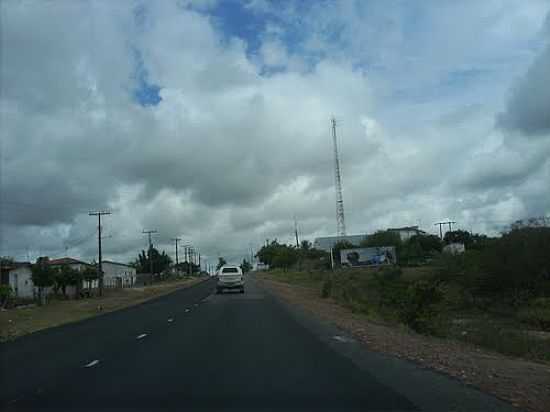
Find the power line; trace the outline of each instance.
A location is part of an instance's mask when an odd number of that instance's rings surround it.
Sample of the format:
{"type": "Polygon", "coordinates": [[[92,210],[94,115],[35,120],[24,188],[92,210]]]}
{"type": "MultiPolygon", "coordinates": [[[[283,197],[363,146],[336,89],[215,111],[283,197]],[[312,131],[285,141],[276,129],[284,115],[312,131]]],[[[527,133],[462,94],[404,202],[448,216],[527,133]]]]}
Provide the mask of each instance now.
{"type": "Polygon", "coordinates": [[[439,225],[440,237],[442,239],[443,239],[442,226],[444,225],[448,225],[449,227],[449,231],[452,231],[452,224],[456,224],[456,222],[454,221],[446,221],[442,222],[438,222],[434,224],[435,226],[439,225]]]}

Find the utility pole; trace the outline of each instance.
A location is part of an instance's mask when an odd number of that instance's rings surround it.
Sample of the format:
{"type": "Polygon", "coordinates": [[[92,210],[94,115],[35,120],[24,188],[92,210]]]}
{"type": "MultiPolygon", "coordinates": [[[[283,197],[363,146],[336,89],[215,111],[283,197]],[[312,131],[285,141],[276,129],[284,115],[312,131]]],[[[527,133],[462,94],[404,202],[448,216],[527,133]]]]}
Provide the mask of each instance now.
{"type": "Polygon", "coordinates": [[[93,211],[89,212],[89,216],[98,216],[98,264],[97,271],[98,269],[99,289],[99,296],[103,296],[103,280],[102,259],[102,244],[101,239],[102,241],[101,230],[102,232],[101,223],[101,216],[105,215],[109,215],[112,213],[108,211],[93,211]]]}
{"type": "Polygon", "coordinates": [[[299,245],[298,228],[298,224],[295,215],[294,220],[294,228],[296,243],[296,247],[299,248],[300,244],[299,245]]]}
{"type": "Polygon", "coordinates": [[[180,238],[172,238],[174,239],[170,239],[175,242],[175,252],[176,268],[177,268],[179,263],[178,254],[178,242],[182,239],[180,238]]]}
{"type": "Polygon", "coordinates": [[[154,279],[153,272],[153,254],[152,250],[153,248],[152,239],[152,235],[153,233],[157,233],[157,230],[143,230],[142,233],[148,235],[149,247],[149,261],[151,278],[151,282],[153,282],[153,277],[154,279]]]}
{"type": "Polygon", "coordinates": [[[185,253],[186,257],[187,269],[188,275],[191,275],[192,273],[191,251],[191,246],[188,244],[183,246],[185,246],[185,253]]]}
{"type": "Polygon", "coordinates": [[[456,222],[454,221],[447,221],[443,222],[438,222],[434,224],[435,226],[439,225],[440,237],[442,239],[443,239],[442,226],[444,225],[448,225],[449,227],[449,231],[452,231],[452,224],[456,224],[456,222]]]}

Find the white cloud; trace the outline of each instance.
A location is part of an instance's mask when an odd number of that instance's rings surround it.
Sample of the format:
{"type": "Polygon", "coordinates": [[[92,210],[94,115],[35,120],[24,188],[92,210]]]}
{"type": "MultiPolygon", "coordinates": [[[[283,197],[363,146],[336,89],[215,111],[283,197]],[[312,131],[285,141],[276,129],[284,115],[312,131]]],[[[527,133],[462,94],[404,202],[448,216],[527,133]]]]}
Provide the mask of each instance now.
{"type": "MultiPolygon", "coordinates": [[[[2,119],[2,198],[10,201],[2,211],[2,252],[24,257],[26,253],[58,255],[67,253],[89,259],[95,255],[94,222],[87,214],[88,209],[113,208],[114,214],[106,220],[106,255],[124,260],[133,257],[146,244],[141,229],[158,229],[157,243],[171,252],[170,238],[181,234],[213,259],[218,252],[236,258],[269,238],[290,239],[295,214],[305,238],[335,232],[330,116],[336,115],[342,162],[347,225],[350,232],[370,231],[389,226],[419,224],[431,229],[433,221],[446,216],[479,230],[497,230],[496,220],[512,220],[526,213],[548,213],[549,145],[540,139],[527,139],[519,132],[495,131],[492,123],[517,72],[525,71],[538,47],[544,3],[506,9],[490,2],[478,10],[467,5],[412,9],[378,6],[356,9],[346,2],[312,10],[311,18],[299,14],[295,5],[280,11],[284,18],[268,22],[260,40],[259,56],[249,56],[246,41],[218,31],[207,11],[216,5],[198,10],[196,4],[163,1],[142,3],[140,11],[144,24],[136,24],[136,2],[26,2],[4,1],[1,5],[3,14],[0,112],[2,119]],[[478,68],[495,74],[489,86],[467,83],[463,93],[441,83],[451,72],[478,68]],[[140,57],[149,82],[160,86],[160,104],[142,108],[134,99],[140,57]],[[303,43],[289,44],[284,38],[298,20],[303,24],[303,43]],[[328,36],[341,28],[337,41],[328,36]],[[279,68],[263,75],[264,66],[279,68]],[[521,34],[515,25],[529,25],[521,34]],[[307,59],[318,52],[313,64],[307,59]]],[[[508,106],[508,113],[531,112],[528,104],[517,110],[513,100],[508,106]]],[[[277,13],[277,8],[261,9],[259,2],[248,5],[259,13],[277,13]]]]}

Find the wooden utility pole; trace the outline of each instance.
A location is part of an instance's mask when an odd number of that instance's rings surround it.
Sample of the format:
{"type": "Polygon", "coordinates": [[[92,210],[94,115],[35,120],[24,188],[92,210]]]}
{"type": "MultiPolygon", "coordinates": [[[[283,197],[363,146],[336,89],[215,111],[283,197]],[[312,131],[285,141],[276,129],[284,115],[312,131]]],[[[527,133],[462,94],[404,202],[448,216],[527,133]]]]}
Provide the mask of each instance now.
{"type": "Polygon", "coordinates": [[[298,248],[300,247],[298,233],[298,224],[295,216],[294,218],[294,230],[295,234],[296,246],[298,248]]]}
{"type": "Polygon", "coordinates": [[[176,269],[179,263],[178,254],[178,242],[182,239],[180,238],[172,238],[174,239],[170,239],[175,242],[175,253],[176,267],[176,269]]]}
{"type": "Polygon", "coordinates": [[[104,284],[103,280],[102,259],[102,241],[101,243],[102,238],[101,233],[102,229],[101,224],[101,216],[105,215],[109,215],[112,213],[108,211],[93,211],[88,213],[91,216],[98,216],[98,266],[97,266],[99,285],[99,296],[103,296],[103,288],[104,284]]]}
{"type": "Polygon", "coordinates": [[[435,226],[439,225],[440,237],[442,239],[443,239],[442,226],[444,225],[448,225],[449,227],[449,231],[452,231],[452,224],[456,224],[456,222],[454,221],[447,221],[443,222],[438,222],[434,224],[435,226]]]}
{"type": "Polygon", "coordinates": [[[142,233],[148,235],[149,247],[149,262],[151,278],[151,282],[153,282],[154,275],[153,274],[153,253],[152,248],[153,250],[152,238],[152,234],[154,233],[158,233],[157,230],[143,230],[142,233]]]}

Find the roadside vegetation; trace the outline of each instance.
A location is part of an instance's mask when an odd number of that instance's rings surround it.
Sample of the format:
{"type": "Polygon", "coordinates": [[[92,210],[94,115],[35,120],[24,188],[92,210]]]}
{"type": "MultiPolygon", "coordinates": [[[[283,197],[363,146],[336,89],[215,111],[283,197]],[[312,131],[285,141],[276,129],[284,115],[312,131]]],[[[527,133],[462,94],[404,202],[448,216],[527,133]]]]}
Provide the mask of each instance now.
{"type": "Polygon", "coordinates": [[[38,306],[34,304],[23,306],[7,311],[0,311],[0,342],[10,340],[29,333],[68,323],[77,321],[138,304],[174,291],[178,289],[189,287],[201,281],[202,278],[195,276],[175,276],[150,286],[127,288],[107,288],[102,297],[93,296],[88,299],[73,300],[59,299],[52,299],[47,306],[38,306]]]}
{"type": "MultiPolygon", "coordinates": [[[[368,268],[340,268],[330,271],[324,252],[308,250],[295,250],[293,260],[287,257],[277,261],[278,254],[288,255],[289,245],[277,252],[278,244],[273,242],[257,254],[263,262],[267,255],[273,269],[265,274],[271,279],[316,289],[319,297],[332,300],[375,321],[405,326],[418,333],[459,340],[510,355],[541,361],[550,361],[550,227],[517,227],[496,239],[460,231],[448,233],[444,242],[433,236],[416,236],[403,243],[391,233],[381,232],[367,239],[362,246],[396,246],[399,265],[368,268]],[[456,255],[441,253],[444,243],[460,241],[466,245],[466,253],[456,255]]],[[[342,243],[338,249],[351,247],[342,243]]]]}

